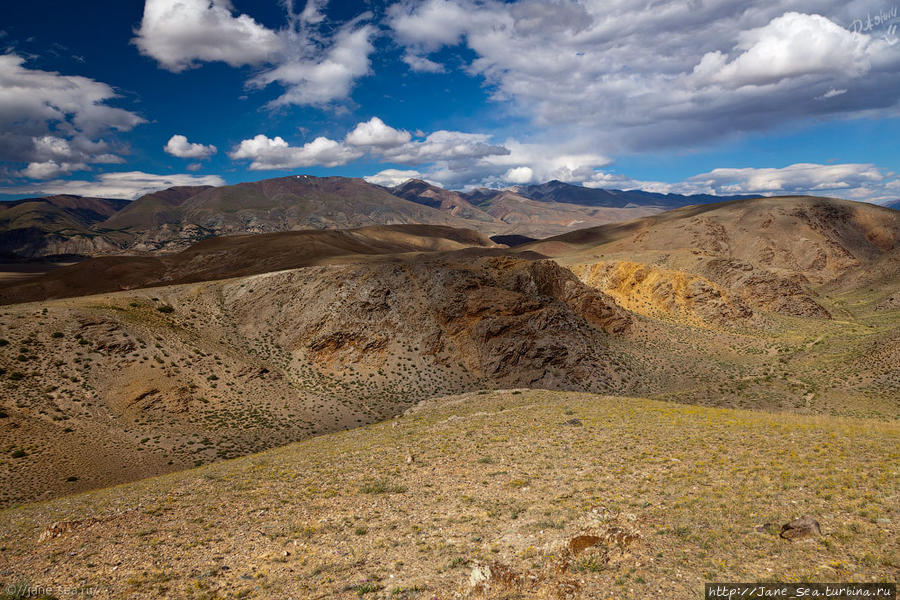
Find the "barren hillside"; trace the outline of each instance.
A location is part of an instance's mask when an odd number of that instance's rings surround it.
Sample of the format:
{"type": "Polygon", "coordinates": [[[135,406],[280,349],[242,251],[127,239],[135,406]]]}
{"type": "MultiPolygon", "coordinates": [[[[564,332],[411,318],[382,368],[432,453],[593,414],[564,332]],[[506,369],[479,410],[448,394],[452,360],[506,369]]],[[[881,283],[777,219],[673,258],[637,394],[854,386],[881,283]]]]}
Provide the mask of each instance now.
{"type": "Polygon", "coordinates": [[[512,390],[469,394],[423,404],[406,415],[383,423],[316,438],[257,455],[114,488],[2,511],[0,566],[7,582],[28,581],[33,586],[71,586],[77,581],[98,598],[400,598],[425,600],[459,598],[697,598],[707,581],[890,581],[896,574],[900,512],[886,491],[898,483],[896,470],[898,427],[895,422],[703,408],[631,398],[555,392],[512,390]],[[779,536],[782,526],[805,514],[816,520],[822,535],[792,540],[779,536]]]}

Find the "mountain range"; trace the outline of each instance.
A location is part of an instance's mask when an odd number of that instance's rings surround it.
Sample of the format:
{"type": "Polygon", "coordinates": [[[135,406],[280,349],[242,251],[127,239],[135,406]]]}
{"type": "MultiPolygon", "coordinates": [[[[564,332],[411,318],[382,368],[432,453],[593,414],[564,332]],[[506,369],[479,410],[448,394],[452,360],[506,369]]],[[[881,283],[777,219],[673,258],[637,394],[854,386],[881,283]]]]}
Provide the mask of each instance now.
{"type": "Polygon", "coordinates": [[[340,229],[375,225],[424,224],[473,229],[490,236],[505,236],[506,242],[521,242],[597,225],[647,216],[673,207],[733,199],[710,196],[684,196],[586,188],[557,181],[544,184],[499,190],[481,188],[466,192],[446,190],[417,179],[389,189],[358,179],[299,175],[219,187],[175,187],[145,195],[133,201],[67,196],[55,196],[0,203],[0,255],[13,259],[68,256],[171,253],[181,251],[197,241],[215,236],[289,231],[304,229],[340,229]]]}
{"type": "Polygon", "coordinates": [[[675,598],[701,594],[703,581],[796,577],[831,580],[839,564],[848,579],[889,580],[897,551],[896,510],[882,490],[892,476],[900,406],[900,211],[865,203],[804,196],[749,198],[707,203],[685,196],[686,206],[605,206],[625,199],[550,183],[537,189],[448,191],[417,180],[386,189],[359,180],[300,176],[218,188],[171,188],[128,203],[57,196],[7,205],[7,232],[28,229],[32,257],[51,252],[93,254],[45,273],[0,273],[0,503],[8,525],[0,529],[0,570],[14,583],[40,572],[42,587],[86,580],[114,597],[270,597],[275,594],[314,598],[597,598],[626,586],[675,598]],[[777,524],[812,514],[830,538],[795,543],[779,536],[777,524]],[[740,568],[721,570],[737,555],[740,568]]]}

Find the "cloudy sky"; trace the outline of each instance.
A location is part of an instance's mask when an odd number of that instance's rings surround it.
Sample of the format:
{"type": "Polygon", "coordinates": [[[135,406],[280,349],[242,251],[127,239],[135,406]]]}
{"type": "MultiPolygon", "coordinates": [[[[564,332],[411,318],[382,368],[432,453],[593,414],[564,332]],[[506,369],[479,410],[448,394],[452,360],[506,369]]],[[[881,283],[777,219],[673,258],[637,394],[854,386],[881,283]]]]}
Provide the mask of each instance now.
{"type": "Polygon", "coordinates": [[[415,176],[455,189],[484,185],[497,187],[559,179],[588,186],[688,193],[811,193],[878,202],[900,198],[900,1],[862,0],[520,0],[516,1],[432,0],[329,2],[323,0],[171,0],[72,2],[7,2],[0,25],[0,193],[6,198],[61,193],[130,198],[170,185],[235,183],[296,173],[360,176],[387,186],[415,176]]]}

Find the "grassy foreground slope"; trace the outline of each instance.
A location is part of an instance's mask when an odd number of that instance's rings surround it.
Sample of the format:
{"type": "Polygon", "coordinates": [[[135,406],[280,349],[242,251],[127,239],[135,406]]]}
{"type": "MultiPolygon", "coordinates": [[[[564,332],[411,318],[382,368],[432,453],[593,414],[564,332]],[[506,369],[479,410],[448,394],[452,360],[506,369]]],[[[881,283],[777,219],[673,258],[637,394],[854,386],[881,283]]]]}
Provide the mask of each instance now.
{"type": "Polygon", "coordinates": [[[700,597],[703,581],[892,581],[900,567],[897,502],[900,423],[870,420],[708,408],[593,394],[522,390],[476,393],[423,403],[394,420],[308,440],[255,455],[143,481],[0,512],[0,565],[4,586],[25,579],[39,586],[81,586],[103,598],[448,598],[472,595],[471,575],[487,564],[493,575],[480,595],[495,598],[567,597],[592,598],[700,597]],[[820,522],[823,536],[792,542],[777,536],[779,526],[804,514],[820,522]],[[595,545],[585,549],[574,539],[581,535],[596,535],[595,545]]]}

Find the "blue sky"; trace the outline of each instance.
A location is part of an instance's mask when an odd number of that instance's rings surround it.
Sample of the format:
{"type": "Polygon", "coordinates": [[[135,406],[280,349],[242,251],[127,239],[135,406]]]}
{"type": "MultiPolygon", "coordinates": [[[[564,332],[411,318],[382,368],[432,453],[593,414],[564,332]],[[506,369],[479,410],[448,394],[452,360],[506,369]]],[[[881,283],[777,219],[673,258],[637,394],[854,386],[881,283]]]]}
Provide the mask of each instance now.
{"type": "Polygon", "coordinates": [[[0,193],[5,198],[62,193],[132,198],[169,185],[235,183],[295,173],[358,176],[389,186],[414,176],[456,189],[485,185],[499,187],[558,179],[589,186],[689,193],[811,193],[879,202],[900,197],[900,48],[897,7],[888,2],[686,0],[669,2],[432,0],[389,2],[150,0],[145,2],[21,3],[6,7],[0,29],[0,193]]]}

